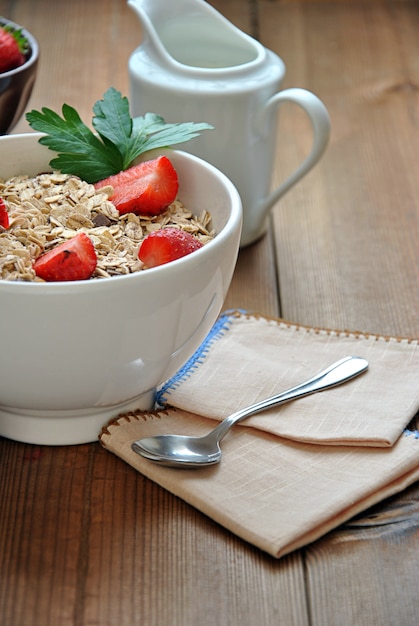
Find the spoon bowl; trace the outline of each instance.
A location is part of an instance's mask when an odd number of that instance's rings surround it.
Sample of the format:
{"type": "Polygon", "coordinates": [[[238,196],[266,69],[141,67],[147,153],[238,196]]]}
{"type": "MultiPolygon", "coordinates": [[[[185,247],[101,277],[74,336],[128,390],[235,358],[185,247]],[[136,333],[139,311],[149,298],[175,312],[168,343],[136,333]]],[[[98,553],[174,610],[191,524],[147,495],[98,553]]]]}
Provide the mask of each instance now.
{"type": "Polygon", "coordinates": [[[162,435],[145,438],[135,441],[132,445],[132,449],[137,453],[147,459],[171,467],[201,467],[215,464],[219,462],[221,458],[220,441],[235,424],[249,416],[274,406],[335,386],[354,378],[368,369],[368,362],[360,357],[349,356],[337,362],[310,379],[288,390],[240,410],[221,421],[210,433],[201,437],[195,437],[183,435],[162,435]]]}
{"type": "Polygon", "coordinates": [[[153,437],[145,438],[133,444],[134,450],[149,460],[156,461],[166,465],[173,465],[177,467],[181,465],[198,466],[215,464],[219,462],[221,458],[221,449],[217,438],[212,438],[210,434],[203,437],[199,437],[176,435],[164,435],[153,437]]]}

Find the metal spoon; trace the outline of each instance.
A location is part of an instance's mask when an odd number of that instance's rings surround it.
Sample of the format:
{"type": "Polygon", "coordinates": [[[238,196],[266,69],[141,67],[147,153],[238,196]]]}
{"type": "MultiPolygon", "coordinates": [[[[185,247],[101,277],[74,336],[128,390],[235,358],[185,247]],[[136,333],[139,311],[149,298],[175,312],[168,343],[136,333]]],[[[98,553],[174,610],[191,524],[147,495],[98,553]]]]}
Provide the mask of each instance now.
{"type": "Polygon", "coordinates": [[[270,407],[284,403],[340,384],[351,379],[367,370],[369,364],[364,358],[349,356],[335,363],[312,378],[288,390],[236,412],[223,420],[206,436],[198,437],[175,435],[162,435],[145,438],[136,441],[131,445],[134,451],[147,459],[167,466],[178,467],[201,467],[218,463],[221,458],[220,442],[233,425],[251,415],[262,411],[270,407]]]}

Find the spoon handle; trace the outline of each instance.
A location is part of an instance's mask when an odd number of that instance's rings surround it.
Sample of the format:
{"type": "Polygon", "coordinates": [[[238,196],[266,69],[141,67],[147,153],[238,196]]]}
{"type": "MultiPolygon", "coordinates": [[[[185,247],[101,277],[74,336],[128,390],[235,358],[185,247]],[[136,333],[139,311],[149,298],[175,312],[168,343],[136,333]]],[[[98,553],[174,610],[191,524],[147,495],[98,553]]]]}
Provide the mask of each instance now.
{"type": "Polygon", "coordinates": [[[282,404],[292,400],[298,398],[335,386],[347,381],[357,376],[368,369],[368,362],[364,359],[360,357],[349,356],[340,360],[306,381],[285,391],[240,410],[225,418],[212,432],[220,441],[233,425],[250,416],[273,406],[282,404]]]}

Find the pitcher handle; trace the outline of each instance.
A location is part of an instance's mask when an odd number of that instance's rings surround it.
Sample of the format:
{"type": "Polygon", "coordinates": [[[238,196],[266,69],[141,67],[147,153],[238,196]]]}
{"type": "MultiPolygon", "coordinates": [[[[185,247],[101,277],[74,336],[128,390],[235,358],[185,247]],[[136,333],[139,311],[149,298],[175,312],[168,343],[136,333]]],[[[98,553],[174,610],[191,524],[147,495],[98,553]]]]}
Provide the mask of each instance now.
{"type": "Polygon", "coordinates": [[[289,88],[278,93],[271,97],[266,103],[262,111],[262,116],[260,121],[262,125],[269,120],[266,119],[274,110],[284,102],[288,102],[296,104],[302,108],[308,116],[312,126],[313,132],[313,142],[311,151],[308,155],[295,171],[263,200],[259,209],[259,219],[261,219],[261,213],[266,215],[272,206],[314,166],[319,160],[323,154],[328,144],[330,133],[330,120],[328,112],[325,106],[317,96],[307,90],[300,88],[289,88]]]}

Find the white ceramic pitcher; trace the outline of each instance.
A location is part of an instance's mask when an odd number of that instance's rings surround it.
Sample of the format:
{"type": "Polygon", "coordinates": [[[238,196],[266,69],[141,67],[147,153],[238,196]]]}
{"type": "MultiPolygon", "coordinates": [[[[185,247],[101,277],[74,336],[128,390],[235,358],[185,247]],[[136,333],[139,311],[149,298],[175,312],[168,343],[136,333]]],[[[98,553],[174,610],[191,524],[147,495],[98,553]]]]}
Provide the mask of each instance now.
{"type": "Polygon", "coordinates": [[[327,146],[330,130],[329,115],[323,103],[313,93],[300,88],[280,89],[285,73],[285,64],[278,56],[238,29],[212,7],[203,0],[128,0],[128,4],[138,16],[144,33],[141,45],[130,55],[129,68],[131,115],[136,116],[151,112],[160,114],[168,122],[206,122],[214,126],[214,130],[205,131],[182,148],[210,162],[226,174],[237,187],[243,201],[243,226],[241,246],[251,244],[263,235],[266,230],[269,211],[279,198],[301,179],[319,160],[327,146]],[[273,161],[278,142],[276,134],[277,109],[283,101],[298,104],[308,114],[313,130],[313,142],[311,152],[294,172],[274,190],[270,192],[273,161]]]}

